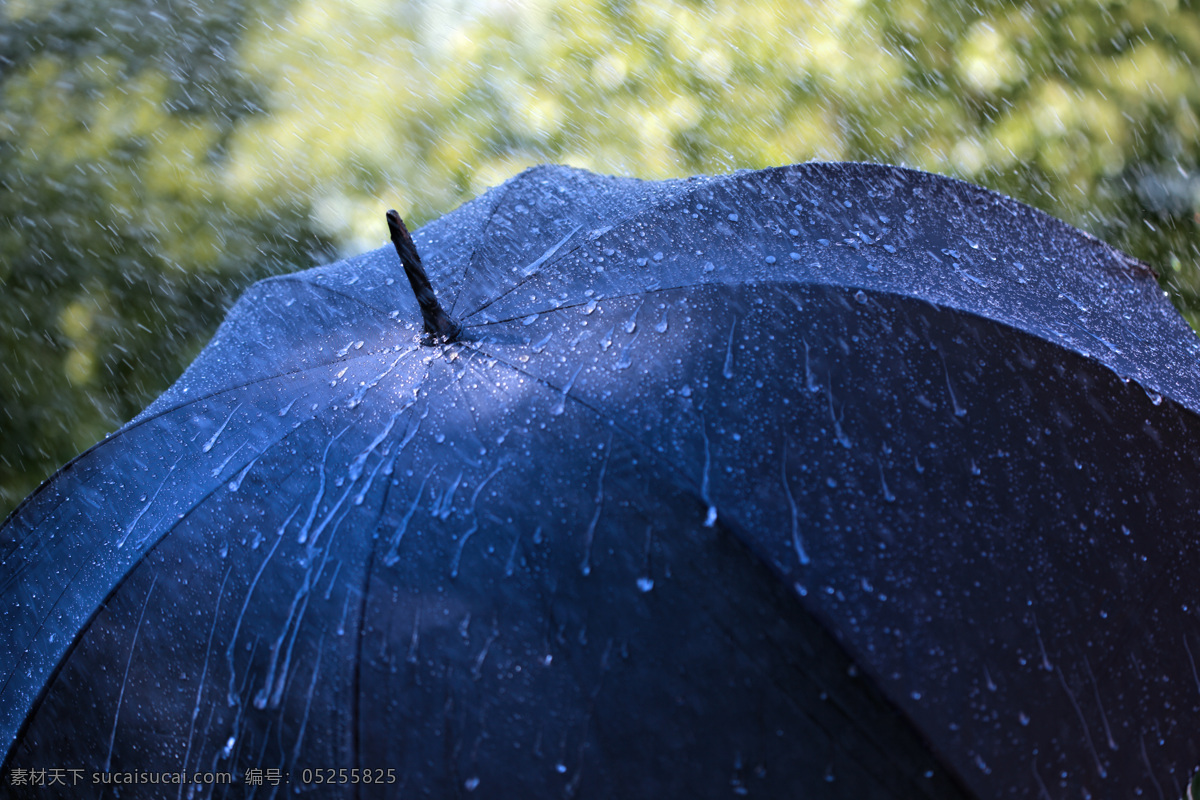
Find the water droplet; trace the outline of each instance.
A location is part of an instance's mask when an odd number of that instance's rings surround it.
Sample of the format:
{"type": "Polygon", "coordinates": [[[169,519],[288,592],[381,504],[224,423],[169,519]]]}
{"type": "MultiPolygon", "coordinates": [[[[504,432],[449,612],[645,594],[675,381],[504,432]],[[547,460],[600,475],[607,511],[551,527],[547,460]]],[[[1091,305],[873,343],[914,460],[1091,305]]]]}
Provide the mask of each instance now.
{"type": "Polygon", "coordinates": [[[797,229],[793,228],[789,230],[789,234],[794,237],[799,235],[799,231],[797,229]]]}
{"type": "Polygon", "coordinates": [[[857,302],[861,304],[865,304],[868,299],[864,291],[859,290],[855,293],[854,297],[857,302]]]}
{"type": "Polygon", "coordinates": [[[729,213],[728,216],[728,221],[735,222],[739,221],[739,215],[736,213],[729,213]]]}
{"type": "Polygon", "coordinates": [[[644,257],[640,257],[635,260],[638,267],[645,267],[648,263],[648,259],[644,257]]]}
{"type": "Polygon", "coordinates": [[[801,256],[798,252],[793,251],[788,255],[792,261],[799,261],[801,256]]]}
{"type": "Polygon", "coordinates": [[[653,260],[656,262],[661,262],[664,257],[664,253],[661,251],[657,251],[653,256],[653,260]]]}
{"type": "Polygon", "coordinates": [[[713,506],[710,505],[707,510],[707,514],[704,523],[704,527],[713,527],[717,519],[717,509],[713,506]]]}
{"type": "Polygon", "coordinates": [[[649,593],[653,588],[654,584],[654,580],[646,575],[637,579],[637,588],[643,593],[649,593]]]}
{"type": "Polygon", "coordinates": [[[464,787],[469,791],[473,791],[478,787],[480,783],[480,779],[477,777],[471,777],[464,782],[464,787]]]}
{"type": "Polygon", "coordinates": [[[522,323],[525,327],[534,324],[538,319],[539,315],[535,313],[528,316],[522,320],[522,323]]]}
{"type": "Polygon", "coordinates": [[[640,302],[637,307],[626,321],[623,326],[626,333],[633,334],[637,327],[637,316],[641,309],[642,305],[640,302]]]}
{"type": "Polygon", "coordinates": [[[555,769],[558,773],[563,774],[566,772],[566,765],[560,762],[555,765],[555,769]]]}
{"type": "Polygon", "coordinates": [[[767,256],[765,260],[768,265],[772,265],[776,263],[776,258],[773,256],[767,256]]]}

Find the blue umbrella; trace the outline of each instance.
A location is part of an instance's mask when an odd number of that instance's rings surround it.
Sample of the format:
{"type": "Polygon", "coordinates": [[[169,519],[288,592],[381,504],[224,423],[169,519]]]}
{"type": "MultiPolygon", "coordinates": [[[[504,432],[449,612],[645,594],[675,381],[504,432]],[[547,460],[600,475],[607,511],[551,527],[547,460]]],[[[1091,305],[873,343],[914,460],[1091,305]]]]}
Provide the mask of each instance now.
{"type": "Polygon", "coordinates": [[[320,785],[324,795],[661,796],[950,797],[1181,796],[1200,753],[1200,635],[1192,587],[1200,568],[1198,343],[1143,264],[1029,207],[958,181],[880,165],[812,164],[660,183],[607,177],[555,166],[530,170],[413,234],[389,215],[396,247],[254,285],[183,377],[142,414],[44,483],[0,528],[0,722],[9,777],[69,766],[101,784],[126,775],[145,796],[162,796],[149,777],[178,774],[177,794],[214,792],[221,775],[272,793],[320,785]]]}

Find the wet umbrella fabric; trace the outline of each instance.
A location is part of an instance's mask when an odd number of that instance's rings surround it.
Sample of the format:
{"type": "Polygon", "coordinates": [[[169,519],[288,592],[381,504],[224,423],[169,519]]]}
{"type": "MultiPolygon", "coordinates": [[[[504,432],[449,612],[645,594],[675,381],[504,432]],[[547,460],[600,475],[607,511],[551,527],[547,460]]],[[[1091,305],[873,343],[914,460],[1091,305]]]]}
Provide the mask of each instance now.
{"type": "Polygon", "coordinates": [[[1200,751],[1200,635],[1195,608],[1200,389],[1196,341],[1141,264],[1035,210],[960,182],[878,165],[812,165],[655,184],[548,167],[529,171],[414,234],[435,287],[465,329],[463,342],[424,346],[416,303],[390,249],[255,285],[181,380],[121,432],[75,461],[24,503],[1,531],[0,726],[11,747],[6,765],[207,771],[277,768],[310,783],[326,768],[363,768],[412,792],[545,796],[713,796],[745,792],[835,797],[1180,794],[1200,751]]]}

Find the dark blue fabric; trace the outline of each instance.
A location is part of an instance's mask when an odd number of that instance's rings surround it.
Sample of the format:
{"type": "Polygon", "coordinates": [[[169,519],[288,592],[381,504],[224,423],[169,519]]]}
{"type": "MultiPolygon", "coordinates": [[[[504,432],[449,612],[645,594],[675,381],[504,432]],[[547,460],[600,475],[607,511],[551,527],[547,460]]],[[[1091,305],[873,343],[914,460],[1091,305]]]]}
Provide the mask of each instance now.
{"type": "Polygon", "coordinates": [[[422,346],[420,317],[394,252],[387,249],[253,286],[186,374],[135,421],[61,470],[0,528],[0,725],[13,767],[56,761],[175,769],[347,767],[392,768],[411,790],[441,795],[478,788],[497,796],[722,796],[739,789],[774,796],[839,797],[1060,795],[1063,785],[1098,796],[1177,795],[1200,750],[1200,635],[1192,587],[1200,571],[1197,340],[1140,263],[1038,211],[964,183],[892,167],[812,164],[655,184],[548,166],[528,171],[413,235],[444,305],[467,326],[467,339],[451,346],[422,346]]]}

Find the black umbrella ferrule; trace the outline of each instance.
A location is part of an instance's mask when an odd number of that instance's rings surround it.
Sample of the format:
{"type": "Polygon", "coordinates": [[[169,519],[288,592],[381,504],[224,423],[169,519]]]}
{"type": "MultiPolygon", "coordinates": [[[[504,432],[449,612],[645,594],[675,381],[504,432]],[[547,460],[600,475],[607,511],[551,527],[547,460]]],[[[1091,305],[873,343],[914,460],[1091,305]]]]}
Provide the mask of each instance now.
{"type": "Polygon", "coordinates": [[[448,341],[456,341],[462,330],[462,326],[447,314],[438,302],[414,242],[401,217],[395,210],[389,210],[386,214],[390,235],[422,313],[426,333],[448,341]]]}

